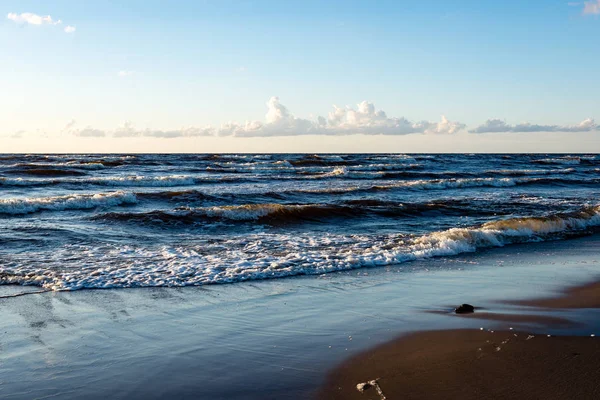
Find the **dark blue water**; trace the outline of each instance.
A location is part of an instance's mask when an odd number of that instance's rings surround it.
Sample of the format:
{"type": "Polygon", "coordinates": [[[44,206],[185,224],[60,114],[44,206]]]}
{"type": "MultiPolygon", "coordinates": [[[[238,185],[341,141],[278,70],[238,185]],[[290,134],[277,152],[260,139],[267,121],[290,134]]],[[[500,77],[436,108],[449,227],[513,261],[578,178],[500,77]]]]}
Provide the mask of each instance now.
{"type": "Polygon", "coordinates": [[[593,155],[423,155],[382,154],[342,155],[198,155],[0,155],[0,284],[32,285],[54,290],[92,288],[121,288],[147,286],[178,286],[236,282],[398,264],[419,259],[470,252],[487,247],[542,240],[558,240],[576,235],[593,234],[600,223],[600,157],[593,155]]]}

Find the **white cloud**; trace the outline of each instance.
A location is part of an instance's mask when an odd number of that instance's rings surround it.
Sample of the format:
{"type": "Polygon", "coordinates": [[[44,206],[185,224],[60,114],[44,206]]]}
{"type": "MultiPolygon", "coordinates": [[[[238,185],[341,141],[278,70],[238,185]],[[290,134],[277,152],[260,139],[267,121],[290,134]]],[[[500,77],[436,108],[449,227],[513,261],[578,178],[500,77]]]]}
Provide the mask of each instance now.
{"type": "Polygon", "coordinates": [[[71,131],[74,127],[76,124],[76,120],[74,119],[70,119],[63,129],[63,133],[65,131],[71,131]]]}
{"type": "Polygon", "coordinates": [[[13,13],[8,13],[7,18],[17,23],[24,23],[34,25],[58,25],[63,22],[60,20],[55,20],[49,15],[45,16],[41,16],[36,14],[30,13],[23,13],[19,14],[13,13]]]}
{"type": "MultiPolygon", "coordinates": [[[[376,110],[374,104],[364,101],[355,108],[349,107],[342,108],[334,106],[334,110],[330,112],[327,118],[320,116],[315,119],[305,119],[294,116],[285,105],[281,103],[278,97],[273,97],[266,103],[267,111],[264,121],[229,122],[216,127],[212,126],[200,127],[188,127],[170,130],[144,129],[137,129],[130,121],[110,132],[89,128],[82,130],[73,130],[74,120],[64,129],[78,136],[96,137],[101,136],[126,137],[158,137],[165,138],[211,136],[221,137],[225,136],[244,137],[272,137],[310,135],[349,135],[353,134],[376,135],[437,134],[452,134],[464,129],[465,125],[457,122],[453,122],[442,116],[441,122],[432,122],[428,121],[412,122],[404,118],[390,118],[383,110],[376,110]]],[[[127,71],[121,71],[118,76],[128,76],[127,71]]]]}
{"type": "Polygon", "coordinates": [[[349,107],[341,108],[334,105],[334,110],[329,113],[327,118],[319,116],[315,121],[294,117],[277,97],[272,97],[267,103],[268,110],[265,119],[265,123],[255,121],[242,124],[231,123],[221,127],[216,134],[220,136],[230,135],[235,136],[287,136],[316,134],[333,135],[363,134],[370,135],[402,135],[416,133],[454,133],[464,128],[463,124],[451,122],[444,118],[441,123],[424,121],[413,123],[404,118],[389,118],[383,110],[376,111],[374,104],[364,101],[357,105],[356,109],[349,107]]]}
{"type": "MultiPolygon", "coordinates": [[[[42,16],[32,13],[23,13],[19,14],[15,13],[7,13],[7,19],[11,20],[18,24],[43,25],[52,25],[54,26],[62,24],[62,21],[53,19],[50,15],[42,16]]],[[[76,32],[76,26],[69,25],[64,28],[64,32],[68,34],[76,32]]]]}
{"type": "Polygon", "coordinates": [[[117,75],[122,78],[130,76],[134,74],[134,71],[122,70],[118,72],[117,75]]]}
{"type": "Polygon", "coordinates": [[[364,101],[357,105],[357,110],[350,107],[342,108],[334,105],[334,110],[328,114],[327,125],[327,129],[337,134],[342,133],[350,134],[354,133],[373,134],[401,135],[415,133],[436,134],[451,134],[456,132],[465,128],[464,124],[449,121],[446,117],[442,116],[442,121],[438,123],[426,121],[416,122],[412,122],[404,118],[388,117],[386,113],[382,110],[376,111],[374,104],[364,101]]]}
{"type": "Polygon", "coordinates": [[[93,128],[91,127],[87,127],[83,129],[73,130],[70,131],[73,135],[81,137],[102,137],[106,136],[106,132],[102,130],[93,128]]]}
{"type": "Polygon", "coordinates": [[[197,128],[192,127],[170,130],[138,129],[130,122],[126,121],[123,125],[112,131],[107,131],[90,127],[80,130],[72,129],[73,125],[68,126],[68,128],[65,128],[68,132],[76,136],[83,137],[98,137],[111,136],[116,138],[139,137],[171,138],[180,137],[215,136],[214,130],[197,128]]]}
{"type": "Polygon", "coordinates": [[[24,130],[20,130],[15,132],[7,137],[14,139],[19,139],[23,137],[25,133],[25,131],[24,130]]]}
{"type": "Polygon", "coordinates": [[[488,120],[483,124],[469,131],[472,133],[484,133],[527,132],[586,132],[599,131],[600,128],[593,119],[589,118],[576,125],[544,125],[532,124],[528,122],[515,125],[507,124],[504,120],[496,119],[492,119],[488,120]]]}
{"type": "Polygon", "coordinates": [[[600,0],[593,0],[591,1],[584,1],[584,5],[583,14],[586,15],[600,15],[600,0]]]}
{"type": "Polygon", "coordinates": [[[203,133],[195,128],[185,128],[170,130],[137,129],[132,123],[128,121],[111,133],[113,137],[144,137],[167,138],[184,137],[205,136],[211,135],[208,131],[204,136],[203,133]]]}

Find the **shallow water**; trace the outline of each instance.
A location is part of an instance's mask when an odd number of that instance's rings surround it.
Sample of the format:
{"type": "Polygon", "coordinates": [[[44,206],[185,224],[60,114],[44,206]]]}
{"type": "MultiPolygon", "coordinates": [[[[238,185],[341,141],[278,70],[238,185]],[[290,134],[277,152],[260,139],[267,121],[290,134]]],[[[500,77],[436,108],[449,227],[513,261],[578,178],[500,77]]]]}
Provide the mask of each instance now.
{"type": "Polygon", "coordinates": [[[70,290],[94,288],[170,287],[253,281],[402,264],[414,260],[465,253],[508,244],[560,239],[594,233],[600,222],[598,203],[600,158],[595,155],[289,155],[201,155],[0,155],[0,284],[32,285],[50,290],[70,290]]]}

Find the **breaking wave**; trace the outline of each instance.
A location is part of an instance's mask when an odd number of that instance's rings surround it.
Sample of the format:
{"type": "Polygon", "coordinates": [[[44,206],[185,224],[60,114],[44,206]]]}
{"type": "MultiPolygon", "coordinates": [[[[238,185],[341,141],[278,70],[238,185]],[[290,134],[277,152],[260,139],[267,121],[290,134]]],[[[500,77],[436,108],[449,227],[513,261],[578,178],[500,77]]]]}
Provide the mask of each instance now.
{"type": "Polygon", "coordinates": [[[78,194],[37,198],[26,198],[0,199],[0,214],[8,214],[12,215],[27,214],[42,211],[85,210],[100,207],[107,207],[128,204],[137,204],[136,194],[119,191],[118,192],[93,194],[78,194]]]}
{"type": "Polygon", "coordinates": [[[216,219],[234,222],[254,222],[277,225],[310,221],[317,222],[333,218],[358,218],[368,215],[376,215],[382,217],[436,217],[442,215],[465,216],[492,216],[502,214],[506,209],[519,206],[524,209],[535,209],[537,205],[520,202],[514,202],[502,204],[491,203],[483,200],[479,201],[472,199],[455,199],[437,200],[420,203],[403,203],[373,199],[346,200],[339,204],[287,204],[269,203],[216,206],[191,208],[187,207],[173,210],[155,210],[147,212],[111,212],[98,215],[91,218],[99,220],[144,223],[192,223],[216,219]]]}
{"type": "MultiPolygon", "coordinates": [[[[228,283],[302,275],[313,275],[360,268],[382,266],[441,256],[449,256],[476,251],[481,248],[506,246],[510,244],[559,239],[584,233],[600,225],[600,206],[584,208],[579,212],[492,221],[472,228],[454,228],[420,236],[408,235],[329,235],[313,236],[265,233],[229,239],[219,242],[194,246],[160,246],[155,248],[115,245],[100,249],[91,249],[83,244],[77,251],[82,255],[95,254],[99,259],[97,264],[90,264],[89,256],[81,257],[87,268],[60,268],[64,258],[63,249],[57,249],[50,260],[44,260],[43,266],[30,262],[24,265],[13,263],[0,271],[0,283],[9,284],[36,285],[51,290],[74,290],[88,288],[110,288],[164,286],[183,286],[228,283]],[[219,253],[211,253],[211,249],[225,249],[219,253]],[[56,262],[56,269],[47,267],[56,262]]],[[[73,250],[72,245],[68,250],[70,255],[73,250]]]]}
{"type": "Polygon", "coordinates": [[[95,219],[142,222],[149,223],[156,222],[160,223],[179,222],[186,222],[190,223],[208,219],[221,219],[233,221],[246,221],[277,222],[281,223],[298,221],[315,220],[340,216],[350,217],[362,214],[360,210],[350,207],[331,205],[320,205],[316,204],[302,205],[289,205],[269,203],[267,204],[253,204],[226,206],[203,207],[190,209],[181,209],[169,211],[157,210],[144,213],[106,213],[93,217],[95,219]]]}

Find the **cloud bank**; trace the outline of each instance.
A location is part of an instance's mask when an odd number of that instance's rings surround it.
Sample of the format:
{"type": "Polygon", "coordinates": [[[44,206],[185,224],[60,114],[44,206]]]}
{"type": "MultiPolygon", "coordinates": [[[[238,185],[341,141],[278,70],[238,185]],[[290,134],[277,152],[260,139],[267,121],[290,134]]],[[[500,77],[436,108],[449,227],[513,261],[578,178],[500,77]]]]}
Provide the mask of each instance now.
{"type": "Polygon", "coordinates": [[[504,120],[496,119],[489,119],[483,124],[469,131],[471,133],[505,133],[509,132],[518,133],[543,132],[591,132],[600,130],[600,126],[597,125],[593,119],[589,118],[576,125],[541,125],[528,123],[528,122],[515,125],[507,124],[504,120]]]}
{"type": "MultiPolygon", "coordinates": [[[[451,135],[467,129],[465,124],[448,120],[444,115],[439,122],[423,121],[414,122],[402,117],[389,117],[385,111],[376,109],[373,103],[363,101],[355,107],[339,107],[334,105],[326,117],[320,116],[313,120],[295,117],[286,106],[281,103],[278,97],[271,97],[266,104],[267,112],[263,121],[229,122],[219,126],[189,127],[168,130],[136,128],[132,122],[127,122],[114,130],[106,131],[88,126],[82,129],[77,128],[74,120],[70,121],[63,131],[80,137],[102,137],[109,136],[117,138],[136,137],[170,138],[187,137],[270,137],[316,135],[404,135],[413,134],[436,135],[451,135]]],[[[497,133],[519,133],[552,132],[574,133],[581,132],[599,132],[600,127],[593,119],[589,118],[575,125],[541,125],[528,122],[512,125],[501,119],[491,119],[468,131],[474,134],[497,133]]]]}
{"type": "Polygon", "coordinates": [[[217,127],[213,126],[201,127],[188,127],[171,130],[138,129],[130,121],[112,131],[104,131],[90,127],[83,129],[75,129],[73,122],[64,130],[80,137],[95,137],[110,136],[119,138],[126,137],[148,137],[165,138],[209,136],[222,137],[230,136],[237,137],[267,137],[313,135],[350,135],[354,134],[375,135],[439,134],[444,135],[450,135],[466,128],[464,124],[451,121],[443,116],[440,122],[423,121],[412,122],[404,118],[388,117],[384,111],[376,109],[372,103],[364,101],[355,107],[334,107],[327,117],[320,116],[314,120],[299,118],[293,115],[286,106],[281,103],[278,97],[273,97],[266,103],[267,111],[264,121],[229,122],[217,127]]]}

